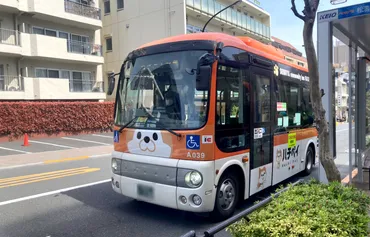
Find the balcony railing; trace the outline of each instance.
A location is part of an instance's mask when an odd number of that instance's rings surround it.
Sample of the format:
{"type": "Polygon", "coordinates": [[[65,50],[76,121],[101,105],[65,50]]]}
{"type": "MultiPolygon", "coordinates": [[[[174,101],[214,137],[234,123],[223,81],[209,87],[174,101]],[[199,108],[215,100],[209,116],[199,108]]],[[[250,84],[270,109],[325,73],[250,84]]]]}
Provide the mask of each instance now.
{"type": "Polygon", "coordinates": [[[22,91],[24,90],[23,85],[23,77],[18,76],[6,75],[0,75],[0,91],[22,91]]]}
{"type": "Polygon", "coordinates": [[[0,42],[1,44],[16,45],[21,45],[19,44],[20,40],[20,32],[12,30],[6,29],[0,29],[0,42]]]}
{"type": "MultiPolygon", "coordinates": [[[[270,39],[270,27],[269,27],[245,14],[237,11],[231,8],[230,8],[217,15],[216,19],[238,27],[244,30],[252,32],[257,35],[261,36],[265,38],[270,39]]],[[[187,6],[195,10],[202,12],[211,16],[213,15],[227,6],[222,4],[214,0],[187,0],[186,2],[187,6]]]]}
{"type": "Polygon", "coordinates": [[[67,43],[68,52],[73,53],[83,54],[88,55],[102,56],[102,47],[101,45],[89,43],[85,42],[68,40],[67,43]]]}
{"type": "Polygon", "coordinates": [[[87,17],[95,19],[101,20],[101,9],[87,5],[79,3],[69,0],[65,0],[65,12],[87,17]]]}
{"type": "Polygon", "coordinates": [[[104,86],[103,81],[97,81],[93,78],[88,78],[84,79],[70,79],[69,83],[70,85],[70,92],[104,92],[104,86]]]}

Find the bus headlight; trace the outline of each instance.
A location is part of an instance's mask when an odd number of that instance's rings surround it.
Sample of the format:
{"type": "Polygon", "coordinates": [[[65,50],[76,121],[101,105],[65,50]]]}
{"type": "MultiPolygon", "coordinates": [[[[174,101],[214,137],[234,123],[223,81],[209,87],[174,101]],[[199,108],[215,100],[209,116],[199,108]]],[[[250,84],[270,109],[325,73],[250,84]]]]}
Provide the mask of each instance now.
{"type": "Polygon", "coordinates": [[[112,158],[111,166],[112,168],[112,172],[115,174],[120,174],[121,165],[121,161],[120,159],[112,158]]]}
{"type": "Polygon", "coordinates": [[[202,180],[202,175],[197,171],[189,171],[185,176],[185,181],[186,185],[192,188],[196,188],[200,186],[201,186],[203,179],[202,180]]]}

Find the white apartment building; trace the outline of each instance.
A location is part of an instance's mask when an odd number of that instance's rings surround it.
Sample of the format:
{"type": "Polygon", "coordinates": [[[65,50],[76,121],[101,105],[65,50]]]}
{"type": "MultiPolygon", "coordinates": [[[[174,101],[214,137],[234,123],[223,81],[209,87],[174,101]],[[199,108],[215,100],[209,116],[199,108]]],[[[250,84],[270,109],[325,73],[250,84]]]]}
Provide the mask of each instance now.
{"type": "Polygon", "coordinates": [[[336,78],[335,83],[335,88],[336,108],[336,115],[338,119],[341,119],[346,118],[347,121],[348,119],[348,107],[349,91],[348,82],[349,80],[348,73],[343,73],[336,78]]]}
{"type": "Polygon", "coordinates": [[[103,67],[104,59],[102,54],[101,37],[101,30],[102,26],[101,13],[97,2],[95,3],[91,0],[0,0],[0,100],[105,100],[106,96],[103,89],[103,67]]]}
{"type": "MultiPolygon", "coordinates": [[[[118,72],[124,60],[129,52],[143,44],[166,37],[190,33],[200,32],[206,22],[217,12],[223,8],[235,2],[235,0],[100,0],[102,9],[103,32],[102,30],[103,53],[105,61],[104,68],[104,77],[107,81],[107,74],[111,72],[118,72]]],[[[207,27],[206,31],[217,32],[223,32],[231,35],[242,36],[248,36],[266,43],[270,42],[270,15],[254,3],[259,1],[243,0],[244,1],[235,6],[224,11],[219,15],[213,19],[207,27]]]]}

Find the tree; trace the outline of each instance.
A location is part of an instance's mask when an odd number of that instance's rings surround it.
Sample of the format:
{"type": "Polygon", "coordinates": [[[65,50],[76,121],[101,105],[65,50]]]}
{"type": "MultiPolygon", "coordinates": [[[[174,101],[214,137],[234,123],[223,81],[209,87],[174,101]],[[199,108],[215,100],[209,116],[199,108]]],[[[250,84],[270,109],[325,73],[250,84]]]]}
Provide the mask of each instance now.
{"type": "Polygon", "coordinates": [[[304,0],[304,10],[302,11],[303,15],[297,12],[295,0],[291,0],[292,5],[291,9],[296,17],[300,18],[304,23],[303,34],[304,46],[307,59],[310,82],[310,94],[315,118],[315,122],[318,126],[320,146],[320,151],[319,156],[329,182],[336,181],[340,181],[340,173],[335,164],[332,156],[330,152],[329,139],[329,128],[325,116],[326,111],[324,110],[321,98],[322,96],[319,84],[319,76],[316,52],[313,41],[313,28],[316,17],[316,15],[320,0],[304,0]]]}

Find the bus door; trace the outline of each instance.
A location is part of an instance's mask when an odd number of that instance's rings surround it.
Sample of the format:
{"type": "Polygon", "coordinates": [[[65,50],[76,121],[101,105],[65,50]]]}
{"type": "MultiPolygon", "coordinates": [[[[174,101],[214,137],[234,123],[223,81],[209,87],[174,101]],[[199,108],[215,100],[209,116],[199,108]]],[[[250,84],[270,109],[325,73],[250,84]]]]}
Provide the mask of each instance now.
{"type": "Polygon", "coordinates": [[[251,135],[251,146],[250,191],[250,196],[270,186],[272,182],[273,138],[273,125],[274,121],[272,97],[272,83],[273,73],[272,69],[265,69],[260,67],[252,66],[250,70],[252,88],[251,93],[251,107],[250,111],[251,135]]]}

